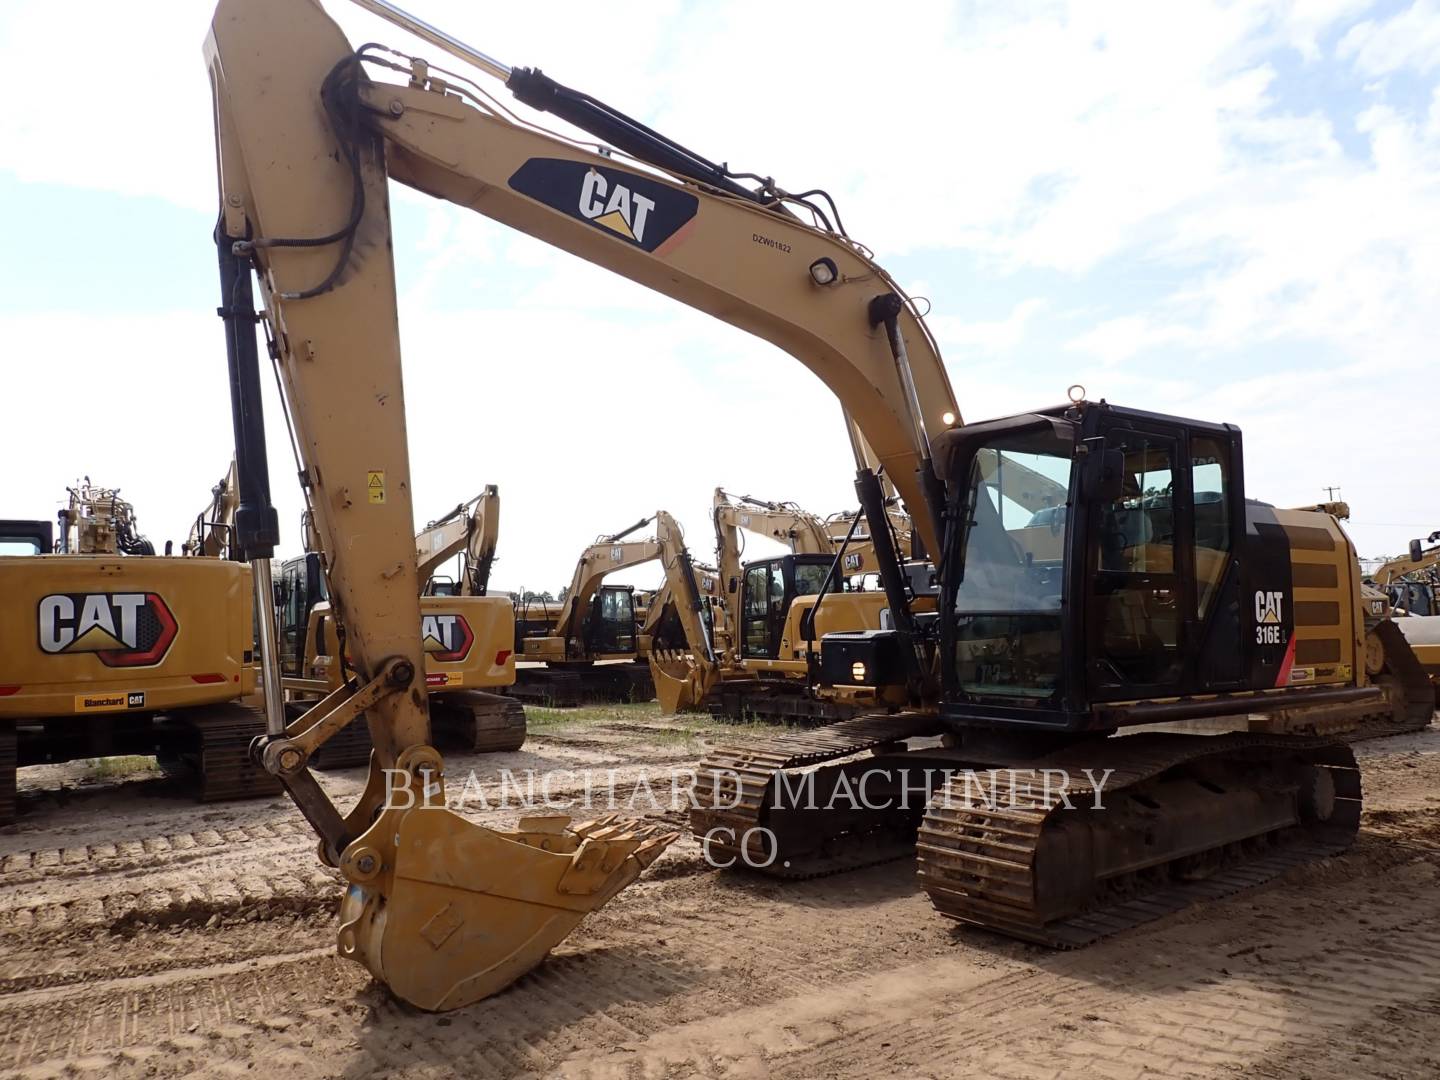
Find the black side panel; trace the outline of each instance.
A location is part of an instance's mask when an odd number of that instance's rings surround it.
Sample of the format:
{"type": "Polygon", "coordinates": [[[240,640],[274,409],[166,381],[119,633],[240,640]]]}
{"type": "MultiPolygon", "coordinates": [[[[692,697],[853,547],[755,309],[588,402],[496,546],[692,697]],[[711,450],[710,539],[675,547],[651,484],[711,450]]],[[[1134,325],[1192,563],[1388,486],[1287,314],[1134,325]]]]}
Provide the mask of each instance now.
{"type": "Polygon", "coordinates": [[[1289,539],[1269,506],[1249,502],[1246,507],[1246,528],[1240,560],[1241,572],[1239,596],[1239,641],[1242,655],[1248,655],[1248,687],[1258,689],[1276,686],[1291,654],[1293,634],[1293,588],[1289,539]]]}
{"type": "Polygon", "coordinates": [[[1205,623],[1200,644],[1200,654],[1197,661],[1197,675],[1200,691],[1242,688],[1247,684],[1250,647],[1247,642],[1253,642],[1254,632],[1243,618],[1241,607],[1241,572],[1239,564],[1233,558],[1227,569],[1211,613],[1205,623]]]}

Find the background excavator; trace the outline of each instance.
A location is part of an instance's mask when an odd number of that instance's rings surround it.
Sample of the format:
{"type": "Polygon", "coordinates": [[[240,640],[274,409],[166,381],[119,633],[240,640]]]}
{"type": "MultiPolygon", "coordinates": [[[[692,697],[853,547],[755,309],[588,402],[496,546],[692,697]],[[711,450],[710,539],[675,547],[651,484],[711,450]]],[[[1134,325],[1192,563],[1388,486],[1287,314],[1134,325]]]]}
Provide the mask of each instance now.
{"type": "Polygon", "coordinates": [[[49,522],[6,522],[0,532],[7,541],[0,561],[0,743],[0,825],[15,820],[16,766],[118,755],[155,755],[162,765],[193,783],[198,799],[212,801],[274,793],[278,784],[248,759],[248,743],[265,729],[262,715],[239,700],[255,691],[251,576],[245,564],[220,557],[186,558],[155,555],[153,544],[138,532],[133,507],[115,490],[87,482],[69,490],[68,506],[59,512],[57,553],[51,553],[49,522]]]}
{"type": "Polygon", "coordinates": [[[1425,540],[1411,540],[1408,555],[1386,561],[1372,573],[1373,586],[1383,595],[1392,612],[1397,616],[1396,625],[1405,637],[1435,689],[1437,704],[1440,704],[1440,568],[1440,531],[1431,533],[1425,540]]]}
{"type": "Polygon", "coordinates": [[[417,573],[424,583],[423,596],[487,596],[491,571],[494,563],[499,531],[499,494],[496,485],[488,485],[478,496],[466,503],[459,504],[447,514],[429,523],[416,536],[417,573]],[[457,556],[459,560],[458,577],[447,577],[437,573],[446,561],[457,556]]]}
{"type": "Polygon", "coordinates": [[[1437,595],[1437,569],[1440,565],[1440,546],[1435,543],[1440,537],[1440,530],[1430,534],[1426,541],[1412,540],[1407,554],[1384,562],[1369,575],[1374,586],[1385,593],[1392,608],[1407,615],[1420,616],[1440,616],[1440,599],[1437,595]]]}
{"type": "MultiPolygon", "coordinates": [[[[788,502],[775,503],[748,496],[734,497],[717,487],[711,504],[726,614],[719,639],[720,666],[710,679],[697,673],[687,684],[704,692],[677,693],[668,685],[660,700],[670,709],[706,707],[717,717],[829,722],[883,704],[870,688],[816,688],[812,655],[816,643],[825,633],[881,629],[889,600],[883,591],[863,584],[877,573],[877,557],[863,515],[836,514],[824,519],[788,502]],[[746,532],[790,545],[790,554],[742,562],[746,532]]],[[[903,563],[913,563],[913,531],[908,517],[890,496],[884,502],[890,541],[903,563]]]]}
{"type": "Polygon", "coordinates": [[[235,462],[232,458],[227,472],[212,489],[210,504],[197,516],[182,547],[182,554],[231,558],[233,554],[231,549],[234,526],[234,515],[238,505],[238,494],[235,462]]]}
{"type": "MultiPolygon", "coordinates": [[[[819,666],[829,685],[896,687],[905,710],[712,751],[701,771],[692,826],[709,846],[796,876],[843,869],[919,844],[922,883],[945,915],[1032,940],[1078,945],[1202,895],[1238,888],[1350,841],[1359,822],[1360,782],[1353,754],[1342,740],[1291,734],[1316,719],[1419,718],[1403,687],[1371,676],[1355,552],[1332,516],[1275,509],[1246,498],[1238,429],[1086,401],[964,427],[933,338],[900,288],[844,230],[830,197],[745,178],[532,69],[511,69],[377,0],[363,4],[502,82],[526,105],[554,114],[605,142],[605,153],[533,128],[467,77],[377,46],[355,52],[317,5],[299,0],[220,0],[207,48],[215,95],[222,217],[217,232],[240,464],[237,527],[264,596],[275,532],[261,435],[251,273],[255,270],[303,462],[304,488],[327,552],[330,593],[358,674],[351,695],[288,725],[272,694],[260,759],[285,785],[351,886],[341,907],[339,947],[405,999],[426,1008],[454,1007],[505,987],[658,855],[670,837],[618,822],[578,827],[544,816],[502,834],[420,801],[444,799],[443,764],[431,745],[414,559],[386,177],[471,208],[759,335],[800,359],[834,391],[880,467],[856,452],[857,486],[891,613],[888,629],[822,637],[819,666]],[[364,711],[376,746],[370,786],[343,816],[305,768],[313,749],[364,711]],[[792,780],[839,789],[859,766],[934,798],[919,808],[769,800],[792,780]],[[1275,734],[1126,734],[1134,725],[1253,714],[1285,718],[1293,727],[1275,734]],[[917,583],[890,542],[879,469],[893,481],[935,575],[917,583]],[[968,770],[994,766],[1010,777],[997,805],[967,792],[968,770]],[[1041,536],[1033,503],[1056,488],[1066,497],[1041,536]],[[1040,785],[1044,768],[1064,768],[1067,784],[1040,785]],[[907,738],[950,735],[911,750],[907,738]],[[933,581],[932,614],[918,602],[933,581]]],[[[1381,670],[1410,653],[1383,621],[1376,629],[1381,670]]],[[[276,678],[273,637],[261,624],[266,679],[276,678]]]]}
{"type": "MultiPolygon", "coordinates": [[[[487,596],[489,574],[499,536],[499,490],[491,484],[479,495],[425,526],[415,537],[416,573],[427,589],[420,602],[426,688],[431,696],[431,718],[436,744],[449,752],[501,752],[517,750],[525,743],[526,727],[522,704],[505,694],[515,683],[513,609],[508,598],[487,596]],[[436,576],[444,563],[459,556],[459,579],[436,576]]],[[[287,714],[294,720],[327,695],[336,694],[348,680],[350,663],[341,661],[343,644],[325,590],[321,555],[313,551],[283,564],[276,599],[287,714]]],[[[352,723],[335,734],[311,759],[316,768],[339,768],[367,762],[372,747],[366,726],[352,723]]]]}
{"type": "Polygon", "coordinates": [[[544,623],[536,623],[536,605],[525,606],[517,622],[516,649],[523,664],[517,668],[514,695],[548,706],[569,706],[588,701],[648,700],[655,692],[647,659],[649,640],[643,640],[632,586],[605,584],[607,575],[658,560],[666,574],[666,583],[651,605],[658,623],[667,608],[682,620],[682,631],[704,657],[708,650],[708,633],[701,624],[701,604],[693,566],[678,523],[663,509],[619,532],[601,536],[581,553],[562,599],[556,606],[543,605],[544,623]],[[654,535],[640,540],[632,536],[654,522],[654,535]]]}

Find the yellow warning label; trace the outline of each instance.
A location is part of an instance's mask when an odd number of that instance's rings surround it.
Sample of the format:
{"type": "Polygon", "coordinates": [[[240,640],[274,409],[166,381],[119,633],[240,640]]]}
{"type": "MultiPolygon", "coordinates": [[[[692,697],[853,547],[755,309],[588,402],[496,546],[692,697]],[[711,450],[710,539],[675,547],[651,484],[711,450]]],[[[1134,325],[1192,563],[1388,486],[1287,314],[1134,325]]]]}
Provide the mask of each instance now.
{"type": "Polygon", "coordinates": [[[128,707],[127,693],[102,693],[75,695],[74,700],[74,706],[77,711],[106,711],[123,710],[128,707]]]}
{"type": "Polygon", "coordinates": [[[463,672],[428,672],[426,678],[428,687],[432,688],[463,685],[464,681],[463,672]]]}
{"type": "Polygon", "coordinates": [[[386,500],[385,489],[385,474],[383,470],[372,470],[367,472],[367,501],[371,504],[384,504],[386,500]]]}

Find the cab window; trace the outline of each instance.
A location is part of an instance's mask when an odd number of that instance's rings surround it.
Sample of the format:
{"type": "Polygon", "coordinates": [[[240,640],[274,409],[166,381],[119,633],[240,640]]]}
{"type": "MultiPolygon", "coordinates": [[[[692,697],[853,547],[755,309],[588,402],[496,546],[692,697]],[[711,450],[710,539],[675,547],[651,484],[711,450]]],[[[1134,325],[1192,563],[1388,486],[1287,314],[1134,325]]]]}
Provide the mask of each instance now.
{"type": "Polygon", "coordinates": [[[1123,452],[1123,486],[1120,496],[1099,507],[1099,568],[1093,580],[1100,618],[1100,646],[1097,658],[1097,681],[1100,686],[1120,688],[1164,683],[1175,678],[1181,663],[1179,640],[1181,626],[1180,583],[1176,574],[1175,495],[1175,439],[1131,430],[1111,433],[1110,446],[1123,452]]]}
{"type": "Polygon", "coordinates": [[[829,574],[831,564],[805,563],[797,563],[794,568],[795,576],[795,596],[806,596],[819,594],[829,574]]]}
{"type": "Polygon", "coordinates": [[[1230,443],[1208,436],[1191,439],[1191,463],[1194,498],[1194,535],[1197,587],[1197,612],[1203,618],[1209,611],[1228,563],[1232,543],[1230,504],[1230,443]]]}

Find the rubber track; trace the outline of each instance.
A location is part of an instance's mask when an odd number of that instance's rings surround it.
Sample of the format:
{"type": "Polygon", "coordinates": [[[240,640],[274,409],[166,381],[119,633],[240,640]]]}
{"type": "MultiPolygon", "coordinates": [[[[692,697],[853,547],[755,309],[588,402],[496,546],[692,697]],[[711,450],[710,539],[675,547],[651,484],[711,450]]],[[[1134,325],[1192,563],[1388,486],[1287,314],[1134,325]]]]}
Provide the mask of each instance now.
{"type": "MultiPolygon", "coordinates": [[[[1044,760],[1013,769],[1004,763],[978,784],[957,771],[930,802],[916,842],[918,879],[938,911],[949,918],[1048,946],[1072,949],[1179,910],[1198,900],[1212,900],[1263,883],[1296,866],[1346,849],[1354,838],[1360,820],[1361,796],[1359,769],[1349,748],[1333,740],[1247,735],[1202,736],[1149,733],[1069,748],[1044,760]],[[1104,795],[1131,788],[1179,766],[1206,758],[1263,756],[1272,751],[1302,754],[1314,764],[1330,769],[1338,798],[1333,819],[1256,858],[1234,864],[1198,881],[1169,883],[1085,912],[1047,922],[1037,908],[1036,865],[1041,841],[1051,817],[1063,808],[1067,797],[1080,807],[1095,800],[1096,791],[1084,768],[1116,770],[1101,784],[1104,795]],[[1066,770],[1065,786],[1048,784],[1044,769],[1066,770]]],[[[1138,885],[1149,879],[1137,874],[1126,881],[1138,885]]]]}
{"type": "Polygon", "coordinates": [[[797,726],[821,726],[852,718],[866,710],[856,705],[807,697],[801,688],[771,688],[762,684],[760,689],[752,691],[743,688],[721,689],[715,692],[715,700],[708,702],[708,711],[714,720],[724,723],[741,723],[753,720],[797,726]]]}
{"type": "MultiPolygon", "coordinates": [[[[767,797],[776,773],[846,757],[907,738],[939,734],[942,730],[936,717],[915,713],[861,716],[816,729],[790,732],[765,741],[713,747],[697,767],[690,814],[691,832],[700,840],[716,829],[734,830],[735,843],[726,843],[717,838],[710,841],[709,850],[729,858],[741,858],[740,840],[753,828],[762,826],[767,797]]],[[[820,869],[801,871],[797,864],[795,873],[782,876],[802,877],[854,868],[895,857],[889,853],[820,869]]],[[[781,851],[771,863],[779,876],[787,860],[781,851]]],[[[766,856],[757,849],[751,853],[763,862],[766,856]]]]}
{"type": "Polygon", "coordinates": [[[368,764],[374,746],[364,716],[359,716],[324,742],[310,760],[311,767],[323,770],[349,768],[368,764]]]}
{"type": "Polygon", "coordinates": [[[637,664],[632,665],[610,664],[576,670],[542,667],[517,669],[515,683],[504,691],[508,695],[536,705],[555,708],[575,707],[584,704],[641,701],[653,699],[655,695],[653,680],[647,665],[637,664]]]}
{"type": "Polygon", "coordinates": [[[527,735],[525,712],[520,702],[504,695],[479,691],[458,691],[432,697],[431,708],[435,744],[441,751],[476,752],[506,752],[518,750],[523,746],[527,735]]]}
{"type": "Polygon", "coordinates": [[[277,778],[267,773],[251,759],[249,750],[252,740],[267,730],[263,711],[236,703],[227,703],[219,706],[185,712],[181,721],[197,731],[200,742],[200,768],[198,801],[213,802],[280,794],[283,789],[277,778]]]}

